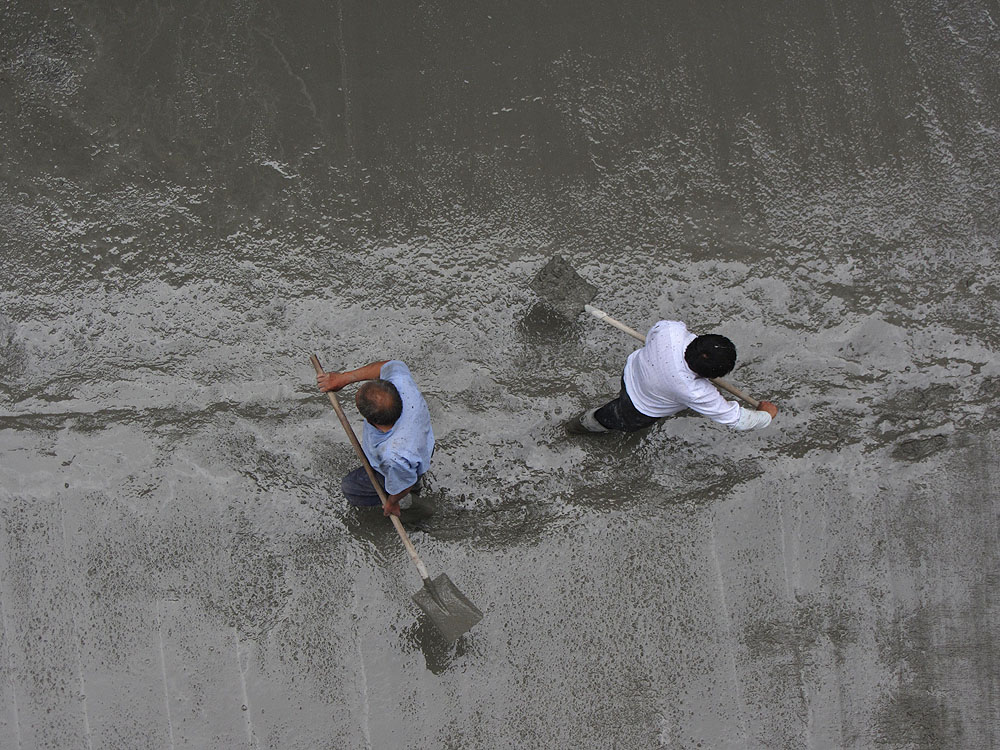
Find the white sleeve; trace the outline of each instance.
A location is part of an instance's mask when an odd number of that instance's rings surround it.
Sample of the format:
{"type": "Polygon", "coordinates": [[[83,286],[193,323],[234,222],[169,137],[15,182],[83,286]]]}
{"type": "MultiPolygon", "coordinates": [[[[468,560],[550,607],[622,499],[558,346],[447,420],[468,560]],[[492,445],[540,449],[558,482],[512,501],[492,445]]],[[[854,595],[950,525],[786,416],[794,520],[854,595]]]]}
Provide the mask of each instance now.
{"type": "Polygon", "coordinates": [[[768,412],[760,410],[751,410],[740,406],[738,421],[732,426],[734,430],[743,431],[762,428],[768,426],[771,422],[772,418],[768,412]]]}
{"type": "Polygon", "coordinates": [[[697,389],[685,403],[691,409],[710,418],[717,423],[727,426],[736,428],[740,417],[741,407],[734,401],[727,401],[709,381],[699,378],[693,388],[697,389]]]}

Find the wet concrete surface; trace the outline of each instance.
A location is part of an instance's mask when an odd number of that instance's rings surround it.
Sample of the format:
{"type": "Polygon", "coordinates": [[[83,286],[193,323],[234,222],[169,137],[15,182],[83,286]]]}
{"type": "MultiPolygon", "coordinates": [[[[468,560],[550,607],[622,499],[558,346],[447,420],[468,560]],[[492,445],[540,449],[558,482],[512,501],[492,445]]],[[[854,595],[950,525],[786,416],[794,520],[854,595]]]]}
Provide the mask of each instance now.
{"type": "Polygon", "coordinates": [[[0,5],[0,606],[0,748],[993,748],[999,744],[997,464],[1000,37],[996,2],[504,3],[28,2],[0,5]],[[457,645],[443,644],[409,598],[421,583],[387,522],[346,509],[337,487],[355,459],[326,400],[315,391],[309,351],[332,369],[392,356],[408,361],[430,404],[438,445],[425,496],[436,508],[411,534],[432,575],[446,573],[486,615],[457,645]],[[744,435],[683,415],[638,436],[566,437],[560,423],[615,391],[631,340],[597,321],[534,317],[533,275],[557,252],[599,289],[595,304],[643,331],[661,316],[731,336],[741,355],[731,381],[783,408],[772,428],[744,435]]]}

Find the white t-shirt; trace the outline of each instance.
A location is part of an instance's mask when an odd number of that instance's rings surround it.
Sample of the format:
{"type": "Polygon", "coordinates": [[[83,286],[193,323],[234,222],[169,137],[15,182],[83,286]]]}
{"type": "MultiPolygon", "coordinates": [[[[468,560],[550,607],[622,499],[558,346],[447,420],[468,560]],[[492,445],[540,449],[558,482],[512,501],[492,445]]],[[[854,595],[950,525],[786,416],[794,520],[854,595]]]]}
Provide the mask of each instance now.
{"type": "Polygon", "coordinates": [[[690,369],[684,358],[685,349],[696,337],[681,321],[659,321],[648,332],[645,346],[629,355],[624,371],[625,388],[636,409],[651,417],[672,416],[687,407],[717,422],[742,431],[770,425],[771,417],[767,412],[745,409],[735,402],[726,401],[709,379],[699,376],[690,369]]]}

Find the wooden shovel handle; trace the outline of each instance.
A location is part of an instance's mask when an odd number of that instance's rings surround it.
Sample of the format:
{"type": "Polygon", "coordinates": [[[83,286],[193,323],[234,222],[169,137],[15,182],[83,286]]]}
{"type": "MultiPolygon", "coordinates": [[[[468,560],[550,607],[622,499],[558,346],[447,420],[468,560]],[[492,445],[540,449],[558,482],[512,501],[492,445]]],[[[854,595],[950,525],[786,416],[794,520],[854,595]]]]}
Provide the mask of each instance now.
{"type": "MultiPolygon", "coordinates": [[[[602,310],[587,304],[585,310],[595,317],[615,327],[645,344],[646,337],[634,329],[613,318],[602,310]]],[[[739,389],[720,378],[710,378],[711,383],[750,404],[755,409],[759,408],[760,402],[739,389]]]]}
{"type": "MultiPolygon", "coordinates": [[[[376,478],[375,473],[357,438],[355,433],[346,416],[334,391],[328,391],[327,395],[352,445],[381,501],[384,508],[388,503],[388,498],[384,490],[376,478]]],[[[422,579],[429,580],[429,575],[425,567],[420,559],[399,518],[393,514],[389,516],[409,555],[416,567],[422,579]]],[[[317,356],[313,354],[309,357],[318,376],[325,373],[320,364],[317,356]]]]}

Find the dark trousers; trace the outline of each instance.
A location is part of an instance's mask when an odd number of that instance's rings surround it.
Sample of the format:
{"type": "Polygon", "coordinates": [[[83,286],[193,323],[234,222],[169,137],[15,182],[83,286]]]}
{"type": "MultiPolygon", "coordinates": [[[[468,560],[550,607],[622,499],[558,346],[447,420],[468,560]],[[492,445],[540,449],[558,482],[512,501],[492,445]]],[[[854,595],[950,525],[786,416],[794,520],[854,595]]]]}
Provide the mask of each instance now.
{"type": "Polygon", "coordinates": [[[624,381],[622,377],[620,393],[618,397],[601,407],[595,412],[594,416],[598,423],[610,430],[633,432],[648,427],[658,421],[660,418],[648,416],[637,410],[627,393],[624,381]]]}
{"type": "MultiPolygon", "coordinates": [[[[359,467],[343,477],[342,482],[342,491],[349,504],[356,507],[381,507],[381,500],[364,467],[359,467]]],[[[375,470],[375,476],[381,488],[385,490],[385,477],[375,470]]],[[[416,495],[420,493],[422,481],[419,476],[417,482],[411,493],[416,495]]]]}

